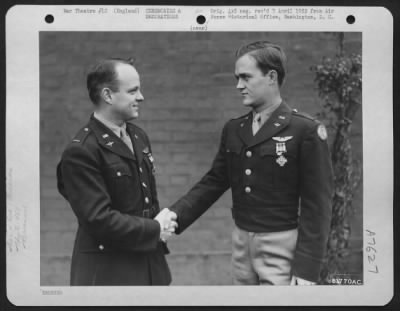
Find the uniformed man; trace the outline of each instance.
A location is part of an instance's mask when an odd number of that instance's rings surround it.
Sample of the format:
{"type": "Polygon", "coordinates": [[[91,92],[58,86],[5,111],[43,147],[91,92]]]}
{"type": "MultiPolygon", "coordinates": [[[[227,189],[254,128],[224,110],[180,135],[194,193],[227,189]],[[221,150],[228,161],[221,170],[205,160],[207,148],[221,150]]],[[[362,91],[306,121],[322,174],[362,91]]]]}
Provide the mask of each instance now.
{"type": "Polygon", "coordinates": [[[58,185],[59,191],[70,204],[78,220],[79,225],[73,251],[71,265],[71,285],[168,285],[171,281],[170,271],[165,258],[168,251],[165,242],[174,230],[175,222],[170,224],[163,221],[166,208],[160,213],[154,174],[155,167],[149,140],[145,132],[137,126],[127,122],[139,116],[139,105],[144,99],[141,92],[139,76],[131,60],[115,59],[106,59],[95,65],[87,75],[87,86],[90,98],[96,108],[88,124],[80,130],[64,152],[57,169],[58,185]]]}
{"type": "Polygon", "coordinates": [[[268,42],[255,42],[240,48],[237,52],[235,75],[237,79],[237,87],[243,98],[243,105],[252,109],[249,113],[236,119],[231,120],[224,126],[219,149],[211,168],[206,174],[189,192],[170,207],[169,217],[177,216],[178,228],[177,233],[181,233],[210,207],[229,187],[232,191],[233,203],[232,211],[235,227],[232,236],[232,265],[234,284],[245,285],[280,285],[299,284],[309,285],[317,283],[324,256],[330,226],[333,177],[325,127],[317,121],[290,108],[281,98],[280,89],[285,77],[285,66],[286,58],[282,49],[278,46],[268,42]]]}

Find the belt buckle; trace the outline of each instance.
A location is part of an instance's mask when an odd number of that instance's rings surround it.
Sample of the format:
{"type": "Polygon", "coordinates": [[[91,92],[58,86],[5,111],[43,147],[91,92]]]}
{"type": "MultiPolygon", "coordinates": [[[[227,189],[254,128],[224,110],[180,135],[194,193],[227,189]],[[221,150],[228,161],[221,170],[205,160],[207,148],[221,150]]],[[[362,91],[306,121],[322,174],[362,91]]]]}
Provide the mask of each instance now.
{"type": "Polygon", "coordinates": [[[143,209],[143,217],[148,218],[150,218],[150,210],[149,209],[145,209],[144,211],[143,209]]]}

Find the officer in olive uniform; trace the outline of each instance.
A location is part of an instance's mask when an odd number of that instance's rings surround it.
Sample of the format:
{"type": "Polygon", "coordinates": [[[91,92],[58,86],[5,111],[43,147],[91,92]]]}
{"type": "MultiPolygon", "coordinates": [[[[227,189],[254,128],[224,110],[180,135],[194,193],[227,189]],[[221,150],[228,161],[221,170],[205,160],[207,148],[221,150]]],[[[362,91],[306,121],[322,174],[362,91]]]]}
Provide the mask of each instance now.
{"type": "Polygon", "coordinates": [[[163,240],[168,236],[163,230],[162,224],[156,219],[152,219],[160,212],[156,189],[153,158],[149,140],[145,132],[133,124],[125,122],[138,117],[138,105],[143,99],[140,89],[139,77],[131,61],[116,59],[107,59],[96,65],[88,75],[88,88],[90,97],[95,104],[96,109],[88,124],[80,130],[64,152],[57,169],[58,185],[59,191],[70,204],[79,222],[71,263],[71,285],[168,285],[172,280],[165,256],[168,251],[163,240]]]}
{"type": "Polygon", "coordinates": [[[233,206],[232,211],[235,227],[232,237],[233,246],[232,263],[234,283],[240,285],[311,285],[317,283],[324,256],[331,219],[331,204],[333,177],[325,127],[317,121],[292,109],[281,99],[279,90],[285,74],[285,57],[281,48],[268,42],[256,42],[238,49],[235,74],[238,80],[237,88],[243,94],[243,104],[253,110],[244,116],[231,120],[224,126],[219,149],[211,168],[206,174],[189,192],[170,207],[171,215],[177,215],[178,234],[184,230],[207,210],[229,187],[232,191],[233,206]]]}

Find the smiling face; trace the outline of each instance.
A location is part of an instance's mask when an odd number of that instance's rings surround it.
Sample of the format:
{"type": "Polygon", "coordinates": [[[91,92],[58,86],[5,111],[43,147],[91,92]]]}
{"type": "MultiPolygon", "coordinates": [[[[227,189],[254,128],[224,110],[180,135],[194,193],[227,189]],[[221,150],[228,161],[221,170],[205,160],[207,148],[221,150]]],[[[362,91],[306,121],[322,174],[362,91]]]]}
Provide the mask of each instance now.
{"type": "Polygon", "coordinates": [[[259,111],[268,106],[269,102],[277,89],[276,72],[272,70],[265,74],[260,70],[255,59],[248,54],[245,54],[236,61],[235,70],[235,75],[238,82],[236,87],[242,95],[243,99],[243,105],[250,107],[257,111],[259,111]]]}
{"type": "Polygon", "coordinates": [[[116,91],[111,91],[110,96],[111,111],[115,118],[124,122],[134,119],[138,118],[139,114],[139,103],[143,101],[144,98],[140,90],[140,80],[139,75],[135,68],[128,64],[117,64],[115,69],[117,74],[117,79],[119,83],[118,87],[116,91]]]}

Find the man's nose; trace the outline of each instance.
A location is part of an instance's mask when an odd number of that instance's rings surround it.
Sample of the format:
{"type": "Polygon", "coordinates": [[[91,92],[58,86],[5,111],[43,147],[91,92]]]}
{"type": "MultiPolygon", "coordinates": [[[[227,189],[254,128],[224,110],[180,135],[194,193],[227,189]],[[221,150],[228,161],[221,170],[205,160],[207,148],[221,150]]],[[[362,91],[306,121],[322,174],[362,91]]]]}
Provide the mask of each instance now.
{"type": "Polygon", "coordinates": [[[242,81],[242,79],[238,79],[238,81],[236,87],[238,89],[243,89],[244,87],[242,81]]]}
{"type": "Polygon", "coordinates": [[[143,101],[144,100],[144,96],[143,95],[139,90],[137,100],[139,101],[143,101]]]}

